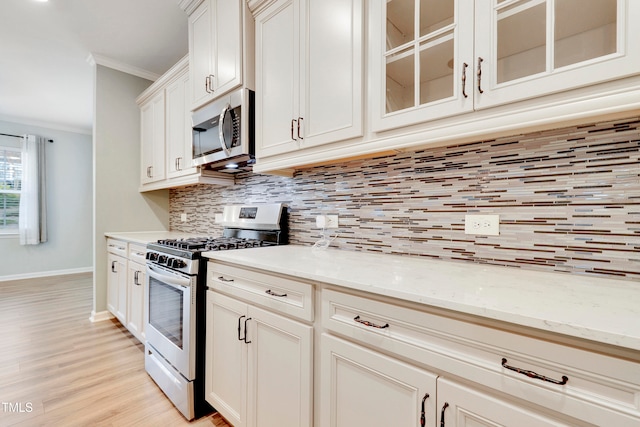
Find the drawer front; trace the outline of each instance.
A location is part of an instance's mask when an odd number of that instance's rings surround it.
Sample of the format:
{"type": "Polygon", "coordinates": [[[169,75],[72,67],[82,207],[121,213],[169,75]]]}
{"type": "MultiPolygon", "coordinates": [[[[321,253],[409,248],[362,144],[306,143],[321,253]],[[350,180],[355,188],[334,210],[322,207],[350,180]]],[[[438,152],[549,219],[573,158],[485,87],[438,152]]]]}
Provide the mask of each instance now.
{"type": "Polygon", "coordinates": [[[253,303],[285,315],[307,321],[312,322],[314,317],[313,304],[313,285],[311,284],[278,276],[224,264],[209,260],[207,268],[207,283],[208,287],[253,303]]]}
{"type": "Polygon", "coordinates": [[[146,246],[135,244],[129,244],[128,256],[129,260],[145,265],[146,261],[145,257],[146,255],[146,246]]]}
{"type": "Polygon", "coordinates": [[[124,257],[128,256],[127,250],[128,246],[127,242],[110,238],[107,238],[107,251],[124,257]]]}
{"type": "Polygon", "coordinates": [[[322,292],[322,322],[326,329],[388,353],[394,354],[440,372],[444,377],[447,373],[476,382],[507,394],[598,425],[640,425],[640,364],[618,358],[460,320],[324,288],[322,292]],[[569,378],[565,384],[556,384],[563,382],[563,377],[569,378]]]}

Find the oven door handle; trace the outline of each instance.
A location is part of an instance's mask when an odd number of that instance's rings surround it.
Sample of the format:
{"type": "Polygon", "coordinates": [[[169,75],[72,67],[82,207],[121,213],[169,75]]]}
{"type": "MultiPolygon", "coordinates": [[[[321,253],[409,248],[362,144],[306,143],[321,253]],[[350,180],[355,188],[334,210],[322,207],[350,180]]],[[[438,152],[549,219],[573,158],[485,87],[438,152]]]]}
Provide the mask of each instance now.
{"type": "Polygon", "coordinates": [[[176,275],[164,273],[162,270],[159,270],[152,265],[147,264],[147,275],[156,279],[175,288],[185,288],[189,287],[190,283],[190,279],[176,275]]]}

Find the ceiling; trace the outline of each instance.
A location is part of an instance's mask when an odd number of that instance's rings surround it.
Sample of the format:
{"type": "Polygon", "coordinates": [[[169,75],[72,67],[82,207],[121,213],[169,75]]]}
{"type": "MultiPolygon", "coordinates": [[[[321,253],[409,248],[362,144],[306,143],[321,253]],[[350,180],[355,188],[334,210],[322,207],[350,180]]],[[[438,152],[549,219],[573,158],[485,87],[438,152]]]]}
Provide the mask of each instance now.
{"type": "Polygon", "coordinates": [[[179,0],[51,0],[44,2],[33,0],[0,0],[0,120],[91,134],[93,118],[93,66],[88,59],[92,58],[99,64],[153,80],[166,71],[188,52],[187,16],[178,6],[179,0]]]}

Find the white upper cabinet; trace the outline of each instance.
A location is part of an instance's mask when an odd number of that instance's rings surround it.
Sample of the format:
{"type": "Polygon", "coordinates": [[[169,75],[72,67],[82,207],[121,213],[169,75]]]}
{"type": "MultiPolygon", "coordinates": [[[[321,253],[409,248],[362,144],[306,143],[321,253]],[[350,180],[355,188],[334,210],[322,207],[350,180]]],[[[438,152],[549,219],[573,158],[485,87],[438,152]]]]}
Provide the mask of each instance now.
{"type": "Polygon", "coordinates": [[[165,91],[166,103],[166,124],[167,178],[173,178],[195,173],[199,170],[192,164],[192,144],[191,121],[189,108],[190,104],[189,94],[190,86],[189,73],[185,70],[177,80],[167,86],[165,91]]]}
{"type": "Polygon", "coordinates": [[[465,0],[450,1],[430,0],[390,0],[372,3],[370,13],[371,39],[369,60],[371,75],[372,131],[379,131],[431,120],[609,81],[640,73],[640,47],[635,41],[640,39],[640,26],[631,24],[640,16],[640,2],[625,0],[465,0]]]}
{"type": "Polygon", "coordinates": [[[284,153],[363,135],[362,107],[363,87],[362,71],[363,53],[363,23],[362,0],[325,0],[321,1],[299,0],[278,0],[256,13],[256,154],[258,158],[284,153]]]}
{"type": "Polygon", "coordinates": [[[142,161],[141,176],[141,183],[146,184],[165,179],[165,101],[164,92],[159,92],[144,104],[140,106],[141,112],[141,157],[142,161]]]}
{"type": "Polygon", "coordinates": [[[473,109],[472,87],[473,81],[473,0],[442,1],[438,0],[392,0],[387,2],[375,2],[371,4],[371,25],[370,64],[372,96],[371,105],[373,116],[372,127],[375,131],[462,113],[473,109]]]}
{"type": "Polygon", "coordinates": [[[189,48],[190,74],[192,83],[191,98],[191,109],[195,109],[242,84],[242,26],[243,0],[205,0],[189,17],[188,23],[189,31],[189,48]]]}
{"type": "Polygon", "coordinates": [[[636,25],[640,14],[640,2],[633,0],[495,0],[476,2],[476,24],[475,67],[481,61],[481,81],[477,84],[475,104],[477,109],[602,82],[640,73],[640,26],[636,25]]]}

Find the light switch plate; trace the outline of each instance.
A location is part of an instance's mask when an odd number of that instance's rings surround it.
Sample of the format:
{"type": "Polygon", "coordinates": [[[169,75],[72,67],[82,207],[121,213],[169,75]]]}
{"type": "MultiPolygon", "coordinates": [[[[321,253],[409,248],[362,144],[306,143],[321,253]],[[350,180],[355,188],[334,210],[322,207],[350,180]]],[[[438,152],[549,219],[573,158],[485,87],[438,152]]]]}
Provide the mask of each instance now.
{"type": "Polygon", "coordinates": [[[182,222],[186,222],[187,220],[187,213],[182,213],[180,217],[181,221],[182,222]]]}
{"type": "Polygon", "coordinates": [[[478,235],[486,235],[495,236],[499,235],[499,215],[465,215],[465,234],[478,235]]]}

